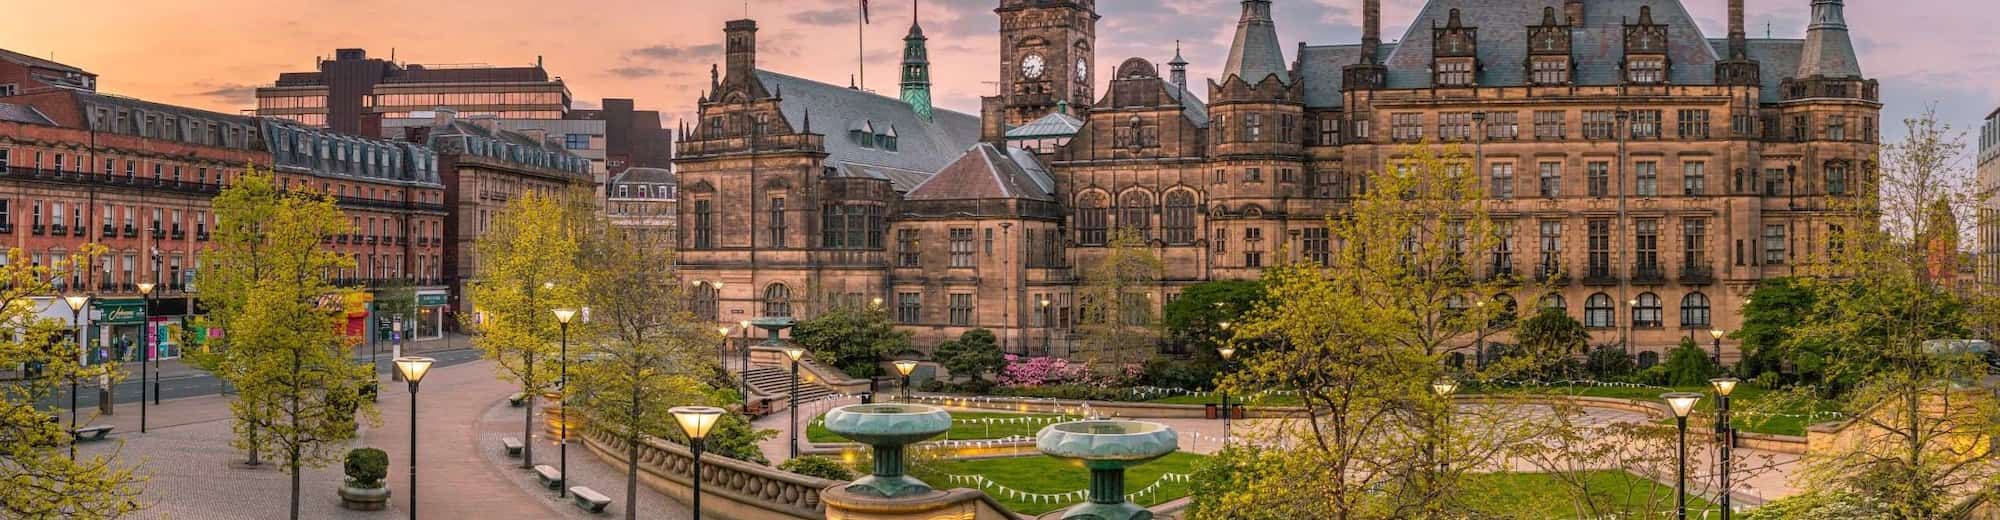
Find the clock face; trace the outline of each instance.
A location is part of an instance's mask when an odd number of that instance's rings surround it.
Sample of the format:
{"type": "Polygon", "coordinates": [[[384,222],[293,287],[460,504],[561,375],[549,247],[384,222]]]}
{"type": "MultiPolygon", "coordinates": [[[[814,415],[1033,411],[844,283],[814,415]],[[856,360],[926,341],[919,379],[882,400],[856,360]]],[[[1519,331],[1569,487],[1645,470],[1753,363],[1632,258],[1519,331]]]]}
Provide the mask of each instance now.
{"type": "Polygon", "coordinates": [[[1083,59],[1079,59],[1076,64],[1076,77],[1079,82],[1088,81],[1089,77],[1089,69],[1087,61],[1083,59]]]}
{"type": "Polygon", "coordinates": [[[1021,66],[1022,75],[1026,78],[1031,79],[1038,79],[1043,75],[1045,68],[1044,58],[1038,54],[1032,54],[1023,59],[1021,66]]]}

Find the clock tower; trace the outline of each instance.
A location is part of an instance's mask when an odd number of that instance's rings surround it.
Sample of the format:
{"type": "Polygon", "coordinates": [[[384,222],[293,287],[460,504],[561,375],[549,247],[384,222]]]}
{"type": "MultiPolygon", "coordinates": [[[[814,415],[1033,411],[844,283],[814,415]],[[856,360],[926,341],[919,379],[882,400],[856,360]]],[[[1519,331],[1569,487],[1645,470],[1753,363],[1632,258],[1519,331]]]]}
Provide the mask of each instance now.
{"type": "Polygon", "coordinates": [[[1000,88],[996,108],[1007,128],[1024,125],[1057,110],[1060,101],[1079,111],[1094,104],[1092,85],[1097,81],[1095,62],[1095,24],[1100,17],[1094,10],[1095,0],[1003,0],[996,12],[1001,17],[1000,88]]]}

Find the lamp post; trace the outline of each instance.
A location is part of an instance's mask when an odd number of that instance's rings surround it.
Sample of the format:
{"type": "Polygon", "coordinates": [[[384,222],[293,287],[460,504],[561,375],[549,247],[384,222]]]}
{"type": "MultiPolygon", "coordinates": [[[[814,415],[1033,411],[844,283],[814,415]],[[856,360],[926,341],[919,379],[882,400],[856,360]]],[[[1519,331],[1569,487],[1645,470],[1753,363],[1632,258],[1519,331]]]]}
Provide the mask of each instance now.
{"type": "MultiPolygon", "coordinates": [[[[567,476],[567,426],[569,422],[567,402],[567,331],[570,323],[577,313],[575,308],[557,308],[552,311],[559,324],[561,340],[559,366],[559,379],[557,386],[559,393],[559,405],[562,411],[558,427],[559,449],[559,470],[566,480],[567,476]]],[[[559,496],[567,497],[567,486],[559,486],[559,496]]]]}
{"type": "Polygon", "coordinates": [[[696,406],[671,407],[670,412],[688,438],[693,460],[692,518],[701,519],[701,495],[702,455],[704,451],[705,438],[718,422],[725,411],[719,408],[696,406]]]}
{"type": "Polygon", "coordinates": [[[1046,298],[1038,300],[1044,338],[1044,347],[1042,355],[1047,355],[1051,347],[1051,339],[1052,335],[1051,328],[1051,320],[1047,309],[1052,302],[1046,298]]]}
{"type": "Polygon", "coordinates": [[[911,381],[911,375],[919,363],[914,360],[899,360],[894,362],[895,367],[902,377],[902,383],[900,391],[903,400],[908,401],[910,397],[909,388],[911,381]]]}
{"type": "Polygon", "coordinates": [[[752,323],[748,320],[742,320],[738,323],[741,335],[737,346],[739,350],[740,361],[738,377],[739,387],[739,395],[744,401],[744,406],[748,406],[749,401],[748,382],[748,374],[750,358],[750,342],[749,333],[752,323]]]}
{"type": "MultiPolygon", "coordinates": [[[[140,354],[139,364],[142,370],[142,375],[139,386],[141,391],[141,409],[140,432],[146,434],[148,422],[147,417],[146,387],[150,379],[150,369],[148,363],[153,343],[142,338],[139,348],[140,354]]],[[[150,309],[152,301],[152,292],[156,285],[151,282],[141,282],[136,285],[142,296],[142,335],[146,335],[146,327],[150,326],[150,309]]]]}
{"type": "MultiPolygon", "coordinates": [[[[84,347],[80,317],[82,309],[86,306],[91,297],[86,294],[64,296],[63,298],[68,307],[72,310],[74,334],[74,339],[78,347],[79,361],[85,360],[88,355],[84,347]]],[[[79,428],[77,396],[79,389],[77,375],[73,371],[70,380],[70,408],[72,440],[69,447],[69,458],[73,463],[76,459],[76,442],[74,438],[74,432],[79,428]]]]}
{"type": "Polygon", "coordinates": [[[1626,332],[1624,340],[1626,344],[1626,350],[1628,354],[1632,351],[1631,343],[1634,343],[1632,336],[1636,335],[1637,317],[1637,310],[1638,300],[1636,298],[1627,300],[1627,319],[1623,322],[1626,332]]]}
{"type": "Polygon", "coordinates": [[[798,410],[799,404],[798,397],[799,367],[800,361],[806,352],[804,348],[793,345],[787,345],[782,348],[783,353],[792,361],[789,397],[790,425],[789,458],[796,458],[798,454],[798,410]]]}
{"type": "Polygon", "coordinates": [[[1668,403],[1676,419],[1676,425],[1678,432],[1678,458],[1676,488],[1676,519],[1683,520],[1687,518],[1686,502],[1687,446],[1686,432],[1688,415],[1703,394],[1689,392],[1668,392],[1659,396],[1668,403]]]}
{"type": "Polygon", "coordinates": [[[1728,333],[1720,329],[1713,329],[1709,331],[1714,341],[1713,346],[1713,361],[1719,368],[1721,365],[1721,357],[1722,353],[1721,348],[1721,339],[1728,333]]]}
{"type": "Polygon", "coordinates": [[[1448,464],[1444,453],[1447,449],[1445,439],[1450,417],[1454,407],[1451,399],[1459,385],[1456,381],[1449,379],[1440,379],[1431,384],[1432,391],[1445,401],[1445,411],[1440,416],[1438,439],[1434,442],[1438,451],[1435,455],[1440,476],[1448,469],[1448,464]]]}
{"type": "MultiPolygon", "coordinates": [[[[1230,408],[1229,396],[1226,390],[1220,390],[1223,427],[1223,440],[1225,447],[1231,438],[1230,429],[1233,412],[1230,408]]],[[[1223,375],[1227,375],[1230,363],[1236,351],[1234,347],[1225,345],[1217,350],[1222,362],[1223,375]]],[[[1226,331],[1229,327],[1229,322],[1225,321],[1221,323],[1222,329],[1226,331]]]]}
{"type": "Polygon", "coordinates": [[[417,396],[420,382],[435,363],[431,357],[396,357],[393,362],[407,384],[411,395],[410,415],[409,504],[409,518],[413,520],[417,519],[417,431],[417,396]]]}
{"type": "Polygon", "coordinates": [[[1732,514],[1731,483],[1731,451],[1733,447],[1733,428],[1730,424],[1729,415],[1730,395],[1740,380],[1730,377],[1723,377],[1709,380],[1718,397],[1718,408],[1716,432],[1720,440],[1720,480],[1721,490],[1720,503],[1722,520],[1728,520],[1732,514]]]}
{"type": "Polygon", "coordinates": [[[1483,310],[1486,305],[1486,299],[1478,299],[1473,304],[1481,310],[1474,314],[1479,318],[1478,331],[1475,350],[1475,361],[1474,365],[1475,369],[1484,369],[1486,359],[1486,348],[1485,339],[1487,332],[1487,328],[1491,320],[1485,316],[1483,310]]]}

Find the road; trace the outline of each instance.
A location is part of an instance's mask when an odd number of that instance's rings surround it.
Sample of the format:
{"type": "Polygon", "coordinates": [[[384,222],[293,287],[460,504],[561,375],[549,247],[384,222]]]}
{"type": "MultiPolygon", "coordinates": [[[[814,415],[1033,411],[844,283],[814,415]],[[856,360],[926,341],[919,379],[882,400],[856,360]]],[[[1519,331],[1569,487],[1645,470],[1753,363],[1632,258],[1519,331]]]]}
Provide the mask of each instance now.
{"type": "MultiPolygon", "coordinates": [[[[222,382],[213,376],[205,373],[194,375],[184,375],[157,381],[161,399],[172,399],[223,393],[222,382]]],[[[437,360],[437,367],[450,366],[480,360],[480,350],[462,348],[458,349],[431,351],[424,353],[437,360]]],[[[141,383],[136,376],[113,385],[114,404],[136,404],[141,395],[140,388],[141,383]]],[[[84,380],[77,398],[78,408],[97,407],[99,394],[96,385],[84,380]]],[[[44,400],[41,404],[48,407],[65,408],[69,406],[67,389],[44,400]]],[[[391,369],[389,357],[382,355],[378,361],[377,373],[384,373],[391,369]]],[[[362,356],[355,361],[365,363],[368,359],[362,356]]],[[[150,390],[145,394],[149,398],[153,397],[150,390]]]]}

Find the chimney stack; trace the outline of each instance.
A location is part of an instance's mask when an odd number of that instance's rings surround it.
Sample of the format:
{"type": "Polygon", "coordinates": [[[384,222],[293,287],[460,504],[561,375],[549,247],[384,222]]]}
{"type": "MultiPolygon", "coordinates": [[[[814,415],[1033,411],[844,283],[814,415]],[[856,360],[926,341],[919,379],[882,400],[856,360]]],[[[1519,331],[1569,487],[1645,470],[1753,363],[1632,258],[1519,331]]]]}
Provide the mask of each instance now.
{"type": "Polygon", "coordinates": [[[1728,0],[1728,34],[1730,54],[1730,59],[1747,59],[1747,36],[1745,26],[1744,0],[1728,0]]]}
{"type": "Polygon", "coordinates": [[[1364,48],[1371,49],[1378,48],[1381,42],[1380,33],[1381,27],[1380,0],[1364,0],[1363,13],[1364,17],[1363,32],[1363,40],[1364,48]]]}
{"type": "Polygon", "coordinates": [[[1568,0],[1565,4],[1565,12],[1568,19],[1567,24],[1574,27],[1585,25],[1585,8],[1583,0],[1568,0]]]}

